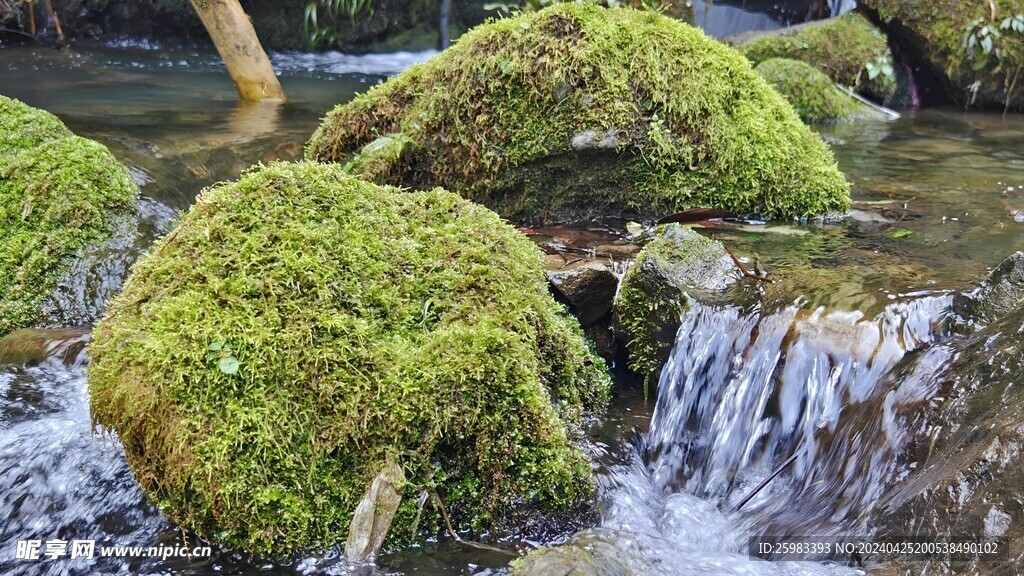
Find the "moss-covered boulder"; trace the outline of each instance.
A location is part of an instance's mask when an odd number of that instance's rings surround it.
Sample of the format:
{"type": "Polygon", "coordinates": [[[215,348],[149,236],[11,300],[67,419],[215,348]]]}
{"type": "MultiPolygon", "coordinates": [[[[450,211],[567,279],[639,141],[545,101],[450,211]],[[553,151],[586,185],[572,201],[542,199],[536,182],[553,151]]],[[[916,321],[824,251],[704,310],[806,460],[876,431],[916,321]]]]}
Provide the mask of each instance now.
{"type": "Polygon", "coordinates": [[[133,220],[137,211],[138,193],[125,168],[99,143],[75,136],[54,115],[33,108],[19,101],[0,96],[0,337],[19,328],[35,325],[67,325],[91,321],[73,303],[76,297],[66,293],[73,288],[63,285],[70,271],[89,251],[115,235],[133,220]]]}
{"type": "Polygon", "coordinates": [[[692,297],[708,301],[718,299],[723,291],[739,279],[739,270],[721,243],[701,235],[686,227],[674,223],[659,228],[654,237],[643,249],[624,277],[615,308],[616,323],[630,356],[630,367],[645,377],[656,376],[669,355],[688,300],[692,297]]]}
{"type": "Polygon", "coordinates": [[[786,98],[803,121],[810,123],[818,123],[847,121],[859,115],[863,117],[867,112],[867,107],[837,88],[829,77],[822,72],[810,65],[800,61],[784,58],[772,58],[762,62],[755,67],[756,72],[786,98]]]}
{"type": "MultiPolygon", "coordinates": [[[[237,181],[205,190],[177,228],[140,261],[95,331],[89,378],[94,418],[119,436],[138,481],[171,518],[203,535],[255,553],[276,555],[337,545],[345,540],[354,509],[375,476],[387,467],[402,466],[406,498],[391,529],[394,538],[410,539],[419,489],[436,486],[455,521],[466,527],[498,528],[521,513],[564,509],[588,500],[593,484],[588,460],[577,446],[585,418],[602,410],[610,387],[604,364],[589,348],[577,323],[550,297],[536,246],[492,212],[442,190],[410,192],[374,185],[344,174],[337,165],[280,163],[248,171],[237,181]]],[[[431,528],[426,512],[418,527],[431,528]]]]}
{"type": "Polygon", "coordinates": [[[491,23],[468,32],[452,49],[393,78],[332,111],[307,145],[310,160],[346,162],[350,171],[372,181],[421,188],[441,185],[519,222],[579,220],[613,213],[643,218],[698,206],[779,217],[803,216],[847,209],[848,186],[824,143],[805,127],[781,98],[755,74],[744,57],[687,24],[653,13],[573,3],[491,23]]]}
{"type": "Polygon", "coordinates": [[[1024,78],[1018,78],[1024,63],[1024,0],[1000,0],[991,2],[952,0],[864,0],[861,4],[886,28],[894,47],[904,60],[922,63],[924,68],[915,72],[915,79],[922,88],[922,97],[938,103],[952,102],[965,106],[1009,108],[1018,111],[1024,110],[1024,78]]]}
{"type": "Polygon", "coordinates": [[[859,93],[882,103],[891,100],[896,91],[896,84],[887,37],[864,17],[858,13],[849,13],[837,18],[804,24],[780,30],[746,36],[739,36],[729,39],[755,65],[772,58],[787,58],[803,61],[822,71],[837,83],[852,87],[859,93]]]}

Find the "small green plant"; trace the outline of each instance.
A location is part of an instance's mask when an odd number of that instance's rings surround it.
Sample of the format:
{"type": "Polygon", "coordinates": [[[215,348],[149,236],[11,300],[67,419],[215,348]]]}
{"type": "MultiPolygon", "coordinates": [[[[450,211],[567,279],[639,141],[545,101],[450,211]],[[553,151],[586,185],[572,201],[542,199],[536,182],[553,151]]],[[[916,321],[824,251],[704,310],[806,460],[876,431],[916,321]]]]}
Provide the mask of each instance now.
{"type": "Polygon", "coordinates": [[[1001,41],[1005,33],[1024,35],[1024,14],[1017,15],[1005,18],[998,26],[994,22],[986,22],[986,18],[980,17],[975,19],[970,22],[962,37],[962,47],[967,53],[969,59],[973,61],[972,67],[975,71],[979,71],[987,67],[994,56],[997,69],[1003,56],[1001,41]]]}
{"type": "Polygon", "coordinates": [[[874,80],[881,76],[885,85],[891,85],[895,84],[895,75],[892,61],[891,54],[887,52],[874,60],[866,63],[864,68],[867,70],[869,80],[874,80]]]}
{"type": "Polygon", "coordinates": [[[231,348],[220,342],[213,342],[208,346],[207,353],[207,362],[217,361],[218,369],[223,373],[229,375],[237,374],[240,367],[239,361],[233,355],[231,348]]]}
{"type": "Polygon", "coordinates": [[[364,14],[369,14],[373,12],[372,0],[316,0],[308,3],[305,10],[303,25],[305,33],[309,40],[311,47],[316,47],[322,44],[329,45],[334,44],[337,40],[337,35],[333,26],[321,26],[322,16],[326,16],[332,22],[343,16],[347,16],[351,22],[358,16],[364,14]]]}

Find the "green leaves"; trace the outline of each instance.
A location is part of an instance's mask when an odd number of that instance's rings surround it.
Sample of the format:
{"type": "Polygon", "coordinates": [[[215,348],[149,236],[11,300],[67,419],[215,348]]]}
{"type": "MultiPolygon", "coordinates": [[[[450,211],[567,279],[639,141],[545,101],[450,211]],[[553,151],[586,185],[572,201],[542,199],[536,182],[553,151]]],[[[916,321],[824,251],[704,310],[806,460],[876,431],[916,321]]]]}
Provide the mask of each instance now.
{"type": "Polygon", "coordinates": [[[868,73],[869,80],[873,80],[882,76],[886,84],[895,84],[895,75],[890,53],[886,53],[873,61],[868,62],[864,65],[868,73]]]}
{"type": "Polygon", "coordinates": [[[226,357],[219,360],[218,367],[222,373],[229,375],[233,375],[237,373],[239,369],[239,364],[238,360],[232,357],[226,357]]]}
{"type": "Polygon", "coordinates": [[[994,22],[988,24],[984,18],[976,18],[970,22],[962,35],[961,48],[967,53],[968,59],[972,61],[971,68],[976,71],[984,70],[994,58],[997,69],[1004,55],[1001,44],[1003,37],[1003,32],[1010,34],[1024,35],[1024,13],[1004,18],[998,26],[994,22]]]}
{"type": "Polygon", "coordinates": [[[234,375],[238,373],[240,367],[240,363],[233,355],[231,348],[220,342],[212,342],[207,349],[207,361],[210,362],[217,360],[217,366],[220,371],[227,375],[234,375]]]}
{"type": "Polygon", "coordinates": [[[332,25],[321,27],[321,10],[325,13],[329,20],[334,21],[345,15],[350,21],[354,21],[355,17],[362,14],[369,14],[373,13],[372,0],[316,0],[308,3],[305,9],[303,23],[304,31],[312,48],[322,44],[330,45],[336,42],[337,36],[332,25]]]}

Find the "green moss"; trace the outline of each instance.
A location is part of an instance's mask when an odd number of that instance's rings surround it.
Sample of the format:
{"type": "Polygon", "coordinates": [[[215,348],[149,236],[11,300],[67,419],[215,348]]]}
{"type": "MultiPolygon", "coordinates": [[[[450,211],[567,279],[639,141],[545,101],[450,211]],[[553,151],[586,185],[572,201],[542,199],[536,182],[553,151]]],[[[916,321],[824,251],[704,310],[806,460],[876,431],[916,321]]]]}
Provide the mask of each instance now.
{"type": "Polygon", "coordinates": [[[53,115],[30,107],[18,101],[0,96],[0,336],[25,326],[61,324],[60,312],[49,302],[63,275],[84,250],[110,237],[120,223],[136,210],[137,192],[124,167],[99,143],[75,136],[53,115]]]}
{"type": "MultiPolygon", "coordinates": [[[[389,459],[398,459],[410,481],[409,497],[419,485],[436,485],[459,523],[484,529],[532,501],[544,512],[586,501],[593,487],[588,460],[576,446],[586,417],[603,411],[610,385],[603,363],[586,345],[579,326],[549,295],[538,252],[532,243],[493,213],[442,190],[407,193],[346,176],[339,166],[301,163],[254,168],[236,182],[207,189],[176,229],[141,260],[95,332],[89,376],[94,418],[119,435],[134,473],[151,497],[179,524],[247,551],[278,556],[337,545],[345,539],[352,512],[372,478],[389,459]],[[226,358],[237,360],[237,373],[226,374],[219,365],[226,358]]],[[[406,501],[392,532],[409,539],[415,511],[406,501]]]]}
{"type": "Polygon", "coordinates": [[[944,89],[953,101],[965,106],[999,106],[1017,110],[1024,110],[1024,78],[1017,77],[1024,65],[1024,35],[1011,29],[999,29],[1005,18],[1024,14],[1024,0],[995,0],[991,2],[965,2],[958,0],[865,0],[862,5],[875,13],[913,59],[929,63],[936,72],[944,77],[944,89]],[[987,25],[993,26],[1000,35],[993,44],[992,56],[985,58],[981,47],[973,51],[964,46],[965,36],[987,25]]]}
{"type": "Polygon", "coordinates": [[[755,65],[772,58],[789,58],[808,63],[828,75],[834,82],[855,88],[858,92],[881,102],[889,100],[895,94],[896,86],[894,77],[880,74],[871,80],[867,66],[883,62],[892,62],[886,36],[861,15],[857,13],[850,13],[837,18],[792,28],[791,30],[763,35],[737,47],[755,65]]]}
{"type": "Polygon", "coordinates": [[[347,161],[359,153],[351,171],[372,181],[421,188],[441,185],[519,222],[564,220],[615,213],[651,217],[697,205],[780,217],[803,216],[847,209],[848,187],[825,144],[804,126],[784,101],[755,74],[744,57],[688,25],[653,13],[627,9],[607,9],[588,4],[560,4],[538,12],[496,21],[468,32],[452,49],[387,81],[332,111],[307,145],[307,158],[323,161],[347,161]],[[408,141],[396,157],[393,147],[381,147],[387,158],[367,151],[381,136],[404,135],[408,141]]]}
{"type": "Polygon", "coordinates": [[[759,63],[754,70],[787,99],[802,120],[809,123],[832,122],[849,120],[863,107],[858,102],[835,87],[831,79],[814,67],[800,61],[781,58],[772,58],[759,63]]]}
{"type": "Polygon", "coordinates": [[[34,148],[46,142],[71,136],[72,134],[57,117],[44,111],[33,108],[17,100],[0,96],[0,163],[6,165],[13,161],[13,157],[25,150],[34,148]]]}

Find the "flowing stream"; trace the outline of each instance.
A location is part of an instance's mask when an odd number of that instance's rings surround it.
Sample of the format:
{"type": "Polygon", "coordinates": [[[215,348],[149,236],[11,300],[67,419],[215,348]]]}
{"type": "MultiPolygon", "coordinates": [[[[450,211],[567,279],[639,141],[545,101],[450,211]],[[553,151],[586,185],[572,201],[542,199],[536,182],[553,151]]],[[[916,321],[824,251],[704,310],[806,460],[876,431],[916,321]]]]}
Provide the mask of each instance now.
{"type": "MultiPolygon", "coordinates": [[[[893,457],[916,425],[896,418],[898,406],[930,401],[932,374],[946,361],[942,347],[927,347],[945,337],[949,291],[969,287],[1013,250],[1023,249],[1024,120],[952,111],[927,111],[895,121],[820,127],[853,185],[854,209],[843,222],[713,228],[705,231],[740,253],[759,256],[775,278],[757,307],[692,305],[684,315],[675,346],[651,401],[644,401],[638,385],[620,374],[610,415],[593,433],[600,467],[601,525],[573,536],[578,542],[616,546],[651,574],[856,574],[858,569],[834,563],[768,562],[748,556],[749,537],[865,534],[872,502],[883,485],[907,472],[893,457]],[[792,458],[793,462],[738,511],[733,510],[770,472],[792,458]],[[909,352],[915,359],[906,373],[893,378],[892,367],[909,352]]],[[[153,224],[131,246],[144,246],[209,183],[232,178],[253,162],[300,158],[303,143],[329,108],[432,53],[363,56],[282,54],[273,56],[292,103],[282,109],[239,103],[212,51],[141,45],[86,46],[65,53],[34,47],[0,49],[0,92],[57,113],[73,130],[104,143],[128,166],[143,192],[153,224]]],[[[508,558],[441,540],[381,557],[378,567],[350,568],[331,555],[296,559],[287,565],[266,564],[217,548],[208,561],[150,558],[25,562],[12,560],[18,539],[95,539],[98,546],[151,546],[183,544],[182,533],[144,500],[115,437],[98,435],[90,420],[80,336],[55,338],[51,358],[36,367],[0,366],[0,574],[41,574],[415,574],[488,575],[501,573],[508,558]]]]}

